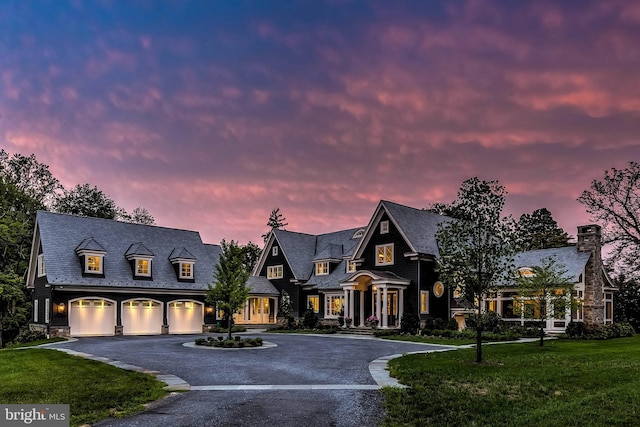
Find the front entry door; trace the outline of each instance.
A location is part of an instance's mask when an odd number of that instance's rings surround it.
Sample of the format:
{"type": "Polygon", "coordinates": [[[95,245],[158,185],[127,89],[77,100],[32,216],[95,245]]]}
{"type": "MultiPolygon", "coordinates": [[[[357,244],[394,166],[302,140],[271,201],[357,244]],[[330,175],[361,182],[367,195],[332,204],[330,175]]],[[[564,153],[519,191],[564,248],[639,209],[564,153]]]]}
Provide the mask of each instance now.
{"type": "Polygon", "coordinates": [[[397,321],[397,305],[398,299],[396,291],[389,291],[387,296],[387,300],[388,326],[398,326],[397,321]]]}

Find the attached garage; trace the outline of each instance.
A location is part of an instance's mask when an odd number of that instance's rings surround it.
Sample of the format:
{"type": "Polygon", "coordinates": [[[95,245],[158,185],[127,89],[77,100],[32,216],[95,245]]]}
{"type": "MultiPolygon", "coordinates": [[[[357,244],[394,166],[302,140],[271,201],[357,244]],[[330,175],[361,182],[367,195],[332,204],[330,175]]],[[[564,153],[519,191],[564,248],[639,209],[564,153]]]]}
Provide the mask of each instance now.
{"type": "Polygon", "coordinates": [[[111,336],[115,334],[116,314],[116,306],[113,301],[102,299],[79,299],[70,302],[69,313],[70,336],[111,336]]]}
{"type": "Polygon", "coordinates": [[[122,303],[122,316],[123,335],[152,335],[161,334],[163,322],[163,308],[162,303],[152,300],[144,300],[143,299],[126,301],[122,303]]]}
{"type": "Polygon", "coordinates": [[[204,319],[204,305],[200,302],[185,300],[187,301],[174,301],[168,304],[168,313],[169,333],[175,334],[194,333],[201,333],[204,319]]]}

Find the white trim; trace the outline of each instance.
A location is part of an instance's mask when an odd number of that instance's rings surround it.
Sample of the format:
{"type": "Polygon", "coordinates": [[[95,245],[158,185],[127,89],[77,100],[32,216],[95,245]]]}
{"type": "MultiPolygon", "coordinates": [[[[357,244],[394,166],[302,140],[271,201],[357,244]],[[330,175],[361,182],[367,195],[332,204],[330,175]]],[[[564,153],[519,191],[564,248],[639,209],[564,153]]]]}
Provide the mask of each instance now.
{"type": "Polygon", "coordinates": [[[380,222],[380,234],[388,234],[389,232],[389,220],[385,220],[380,222]]]}
{"type": "Polygon", "coordinates": [[[50,321],[50,298],[45,298],[45,324],[48,324],[50,321]]]}
{"type": "Polygon", "coordinates": [[[375,259],[375,266],[381,266],[394,265],[395,258],[394,249],[394,243],[387,244],[375,245],[375,251],[374,255],[375,259]],[[387,248],[391,248],[391,261],[389,262],[386,261],[387,255],[387,248]],[[379,250],[383,248],[383,261],[379,261],[379,250]]]}
{"type": "Polygon", "coordinates": [[[195,263],[191,261],[180,261],[178,264],[178,278],[181,279],[193,279],[194,277],[194,265],[195,263]],[[189,267],[189,274],[183,274],[183,266],[187,266],[188,265],[189,267]]]}
{"type": "Polygon", "coordinates": [[[429,291],[421,290],[420,293],[420,314],[429,314],[429,291]],[[424,305],[423,302],[423,296],[424,298],[424,305]]]}
{"type": "Polygon", "coordinates": [[[138,277],[151,277],[152,275],[152,259],[147,257],[137,257],[135,258],[134,259],[134,266],[135,276],[138,277]],[[140,267],[139,263],[147,260],[148,264],[147,269],[147,273],[144,273],[140,272],[140,267]]]}
{"type": "Polygon", "coordinates": [[[346,273],[355,273],[357,270],[357,266],[355,262],[356,261],[347,260],[346,263],[346,273]]]}
{"type": "Polygon", "coordinates": [[[34,323],[37,323],[38,321],[39,301],[38,299],[34,299],[34,304],[33,308],[34,310],[34,314],[33,319],[34,323]]]}
{"type": "Polygon", "coordinates": [[[89,274],[103,274],[104,270],[104,254],[97,253],[91,252],[85,252],[82,254],[84,257],[84,273],[89,274]],[[99,265],[99,269],[95,270],[90,269],[89,258],[97,258],[99,265]]]}
{"type": "Polygon", "coordinates": [[[267,279],[282,279],[284,275],[284,271],[283,264],[278,264],[280,265],[268,266],[267,267],[267,279]]]}
{"type": "Polygon", "coordinates": [[[276,245],[272,246],[271,251],[271,255],[274,256],[278,256],[279,251],[278,250],[278,246],[274,246],[276,245]]]}
{"type": "Polygon", "coordinates": [[[345,301],[343,292],[334,292],[330,293],[325,293],[325,298],[324,319],[338,319],[340,311],[344,310],[345,301]],[[340,310],[335,314],[332,308],[332,303],[334,299],[340,299],[340,310]]]}
{"type": "Polygon", "coordinates": [[[329,273],[329,262],[327,261],[322,261],[320,262],[316,262],[315,265],[315,273],[317,276],[328,275],[329,273]]]}
{"type": "Polygon", "coordinates": [[[37,258],[37,277],[42,277],[46,275],[46,269],[44,257],[44,254],[39,254],[37,258]]]}

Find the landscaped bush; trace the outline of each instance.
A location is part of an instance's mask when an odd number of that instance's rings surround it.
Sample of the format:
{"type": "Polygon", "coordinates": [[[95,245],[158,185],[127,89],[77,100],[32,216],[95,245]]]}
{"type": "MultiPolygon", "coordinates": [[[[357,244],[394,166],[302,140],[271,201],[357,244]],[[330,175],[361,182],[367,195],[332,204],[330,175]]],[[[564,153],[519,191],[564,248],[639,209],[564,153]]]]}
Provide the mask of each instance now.
{"type": "Polygon", "coordinates": [[[398,331],[397,330],[387,329],[378,329],[373,331],[373,335],[377,337],[381,337],[388,336],[398,335],[398,331]]]}
{"type": "Polygon", "coordinates": [[[419,317],[417,313],[404,313],[401,318],[401,326],[400,328],[402,332],[407,333],[413,334],[417,334],[420,326],[420,321],[419,317]]]}
{"type": "Polygon", "coordinates": [[[313,306],[310,303],[305,313],[303,323],[304,327],[308,329],[314,329],[318,323],[319,319],[318,317],[313,310],[313,306]]]}
{"type": "Polygon", "coordinates": [[[583,322],[570,322],[565,331],[567,337],[574,339],[604,340],[614,338],[627,337],[635,335],[635,331],[629,323],[625,322],[621,322],[611,325],[591,324],[587,324],[583,322]]]}
{"type": "MultiPolygon", "coordinates": [[[[483,331],[498,333],[502,332],[504,328],[504,323],[501,318],[499,314],[493,311],[487,311],[481,315],[480,319],[480,323],[483,331]]],[[[467,317],[466,322],[467,327],[472,329],[476,329],[478,322],[476,313],[467,317]]]]}
{"type": "Polygon", "coordinates": [[[234,339],[229,340],[219,336],[216,341],[213,337],[203,338],[199,338],[195,339],[195,345],[223,348],[236,348],[255,347],[259,347],[263,345],[263,341],[261,337],[253,338],[248,338],[242,339],[238,336],[235,336],[234,339]]]}
{"type": "Polygon", "coordinates": [[[42,340],[46,339],[46,335],[44,332],[26,329],[20,332],[14,339],[11,344],[19,344],[28,343],[33,341],[42,340]]]}
{"type": "MultiPolygon", "coordinates": [[[[220,326],[214,326],[210,328],[209,332],[214,333],[224,333],[228,332],[228,328],[220,326]]],[[[232,333],[246,332],[246,327],[239,325],[233,325],[232,328],[232,333]]]]}

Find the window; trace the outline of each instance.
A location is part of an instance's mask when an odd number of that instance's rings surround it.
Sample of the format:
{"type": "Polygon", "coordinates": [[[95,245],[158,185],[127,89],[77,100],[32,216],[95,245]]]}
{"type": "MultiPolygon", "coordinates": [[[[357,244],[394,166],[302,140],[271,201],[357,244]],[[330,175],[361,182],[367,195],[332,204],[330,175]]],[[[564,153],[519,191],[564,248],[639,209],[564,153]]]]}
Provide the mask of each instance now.
{"type": "Polygon", "coordinates": [[[85,262],[85,273],[100,274],[104,271],[103,270],[102,255],[86,255],[85,262]]]}
{"type": "Polygon", "coordinates": [[[420,313],[423,314],[428,314],[429,312],[429,292],[427,291],[420,291],[420,313]]]}
{"type": "Polygon", "coordinates": [[[532,277],[535,275],[533,271],[529,268],[523,267],[518,270],[518,272],[521,277],[532,277]]]}
{"type": "Polygon", "coordinates": [[[329,263],[327,262],[318,262],[320,263],[316,263],[316,275],[328,275],[329,273],[329,263]]]}
{"type": "Polygon", "coordinates": [[[442,297],[444,294],[445,289],[443,283],[439,281],[438,281],[434,284],[433,289],[433,291],[434,295],[438,298],[442,297]]]}
{"type": "Polygon", "coordinates": [[[387,220],[383,221],[381,221],[380,226],[380,234],[385,234],[389,233],[389,221],[387,220]]]}
{"type": "Polygon", "coordinates": [[[182,279],[191,279],[194,277],[193,274],[193,263],[185,262],[180,262],[179,267],[180,269],[179,274],[179,278],[182,279]]]}
{"type": "Polygon", "coordinates": [[[45,323],[49,323],[50,317],[50,312],[49,308],[50,304],[50,300],[49,298],[45,298],[45,323]]]}
{"type": "Polygon", "coordinates": [[[359,229],[353,234],[352,239],[355,239],[360,238],[364,236],[365,229],[359,229]]]}
{"type": "Polygon", "coordinates": [[[46,271],[45,267],[44,256],[43,254],[39,254],[37,260],[37,267],[38,277],[41,277],[46,275],[46,271]]]}
{"type": "Polygon", "coordinates": [[[34,322],[37,323],[38,321],[39,302],[39,301],[40,300],[36,299],[34,301],[34,322]]]}
{"type": "Polygon", "coordinates": [[[314,313],[318,313],[319,311],[319,296],[317,295],[307,296],[307,308],[311,307],[314,313]]]}
{"type": "Polygon", "coordinates": [[[283,278],[283,265],[279,265],[275,266],[268,266],[267,269],[267,278],[270,279],[279,279],[283,278]]]}
{"type": "Polygon", "coordinates": [[[584,296],[584,292],[579,289],[575,295],[574,293],[574,302],[572,305],[572,320],[583,321],[583,308],[584,296]]]}
{"type": "Polygon", "coordinates": [[[607,324],[612,324],[613,322],[613,293],[611,292],[605,292],[605,314],[604,323],[607,324]]]}
{"type": "Polygon", "coordinates": [[[346,270],[347,273],[352,273],[356,271],[356,263],[353,261],[347,261],[346,270]]]}
{"type": "Polygon", "coordinates": [[[337,318],[343,310],[344,300],[344,296],[339,294],[327,294],[325,297],[325,318],[337,318]]]}
{"type": "Polygon", "coordinates": [[[394,244],[388,244],[384,245],[376,245],[376,256],[375,265],[378,266],[389,265],[393,265],[394,261],[393,254],[394,244]]]}
{"type": "Polygon", "coordinates": [[[277,256],[278,254],[278,248],[277,246],[273,246],[272,249],[272,256],[277,256]]]}
{"type": "Polygon", "coordinates": [[[139,276],[143,276],[150,277],[151,275],[151,260],[145,259],[136,259],[136,275],[139,276]]]}

